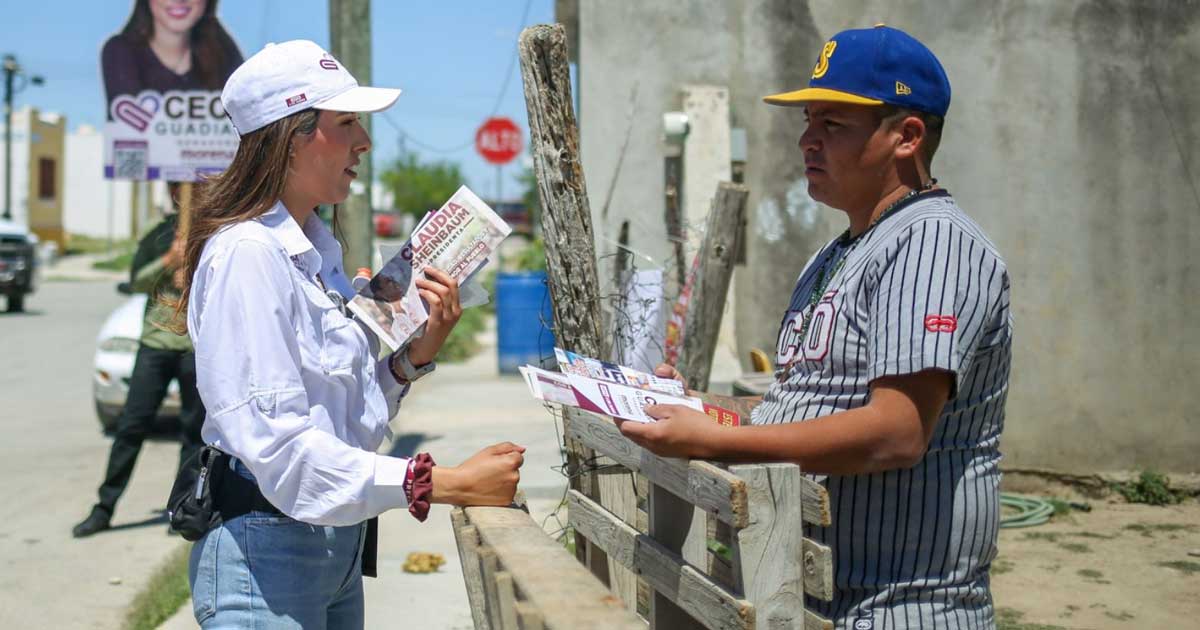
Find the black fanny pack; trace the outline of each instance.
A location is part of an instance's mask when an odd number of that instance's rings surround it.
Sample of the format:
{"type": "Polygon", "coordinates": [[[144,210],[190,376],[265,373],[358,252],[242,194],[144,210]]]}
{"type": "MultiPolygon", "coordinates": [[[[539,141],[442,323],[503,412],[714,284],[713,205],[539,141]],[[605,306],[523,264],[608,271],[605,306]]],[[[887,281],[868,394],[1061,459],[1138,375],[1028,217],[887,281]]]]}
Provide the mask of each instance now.
{"type": "Polygon", "coordinates": [[[225,520],[254,511],[283,514],[263,497],[255,482],[231,470],[229,455],[206,444],[184,462],[173,485],[168,501],[170,526],[186,540],[196,541],[225,520]]]}
{"type": "MultiPolygon", "coordinates": [[[[231,470],[229,455],[209,445],[205,445],[184,462],[173,485],[168,501],[170,526],[186,540],[196,541],[226,520],[254,511],[276,514],[284,514],[264,497],[255,482],[231,470]]],[[[364,576],[377,577],[378,517],[368,519],[362,555],[362,572],[364,576]]]]}

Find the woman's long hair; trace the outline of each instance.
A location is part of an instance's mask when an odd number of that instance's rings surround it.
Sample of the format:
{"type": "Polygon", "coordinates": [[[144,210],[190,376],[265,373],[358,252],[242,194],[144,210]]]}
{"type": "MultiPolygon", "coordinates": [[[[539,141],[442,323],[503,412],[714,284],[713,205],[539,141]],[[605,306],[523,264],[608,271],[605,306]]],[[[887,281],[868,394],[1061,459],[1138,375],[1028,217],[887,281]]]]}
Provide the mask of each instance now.
{"type": "Polygon", "coordinates": [[[175,316],[170,329],[179,334],[187,334],[186,314],[191,286],[205,245],[210,238],[225,226],[255,218],[268,212],[284,193],[293,141],[296,136],[310,136],[316,131],[319,112],[308,108],[242,136],[233,161],[225,171],[207,180],[198,187],[197,200],[193,207],[184,247],[184,271],[180,286],[181,296],[174,304],[175,316]]]}
{"type": "MultiPolygon", "coordinates": [[[[208,0],[203,13],[190,31],[190,41],[192,68],[203,89],[221,90],[227,77],[230,61],[229,52],[238,50],[235,43],[216,17],[218,0],[208,0]]],[[[149,0],[136,0],[131,15],[121,33],[125,37],[148,44],[154,33],[154,21],[149,6],[149,0]]]]}

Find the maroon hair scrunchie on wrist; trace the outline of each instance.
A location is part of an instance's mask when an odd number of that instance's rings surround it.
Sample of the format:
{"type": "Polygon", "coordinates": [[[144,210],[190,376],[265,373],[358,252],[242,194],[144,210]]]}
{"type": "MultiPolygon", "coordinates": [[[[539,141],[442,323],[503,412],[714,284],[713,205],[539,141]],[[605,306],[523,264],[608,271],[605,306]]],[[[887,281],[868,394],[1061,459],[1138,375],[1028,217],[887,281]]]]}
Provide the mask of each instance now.
{"type": "Polygon", "coordinates": [[[430,501],[432,493],[432,468],[437,465],[428,453],[420,453],[410,461],[410,473],[407,478],[405,490],[409,503],[409,512],[420,522],[425,522],[430,508],[430,501]]]}

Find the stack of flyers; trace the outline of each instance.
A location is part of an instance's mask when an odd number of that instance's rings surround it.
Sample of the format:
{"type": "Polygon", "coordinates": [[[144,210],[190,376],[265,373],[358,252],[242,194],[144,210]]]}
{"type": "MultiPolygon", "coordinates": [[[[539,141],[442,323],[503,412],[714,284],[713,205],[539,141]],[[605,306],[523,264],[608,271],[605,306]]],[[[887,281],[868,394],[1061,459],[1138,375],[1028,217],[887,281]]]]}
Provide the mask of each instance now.
{"type": "Polygon", "coordinates": [[[683,405],[701,411],[705,411],[703,403],[697,398],[684,396],[675,396],[621,384],[594,379],[586,376],[550,372],[530,365],[519,368],[533,396],[540,400],[570,406],[620,419],[646,423],[655,421],[643,411],[646,405],[661,404],[683,405]]]}
{"type": "Polygon", "coordinates": [[[555,353],[560,371],[565,374],[572,374],[624,385],[628,385],[642,389],[646,389],[679,397],[687,395],[683,384],[673,379],[664,378],[628,367],[581,355],[555,347],[555,353]]]}
{"type": "Polygon", "coordinates": [[[682,405],[705,413],[718,423],[727,426],[737,426],[743,423],[743,415],[748,408],[727,404],[735,399],[720,400],[707,394],[689,395],[681,383],[619,365],[556,348],[555,352],[562,372],[557,373],[530,366],[519,368],[532,396],[537,399],[636,422],[651,422],[656,421],[643,411],[646,405],[682,405]]]}

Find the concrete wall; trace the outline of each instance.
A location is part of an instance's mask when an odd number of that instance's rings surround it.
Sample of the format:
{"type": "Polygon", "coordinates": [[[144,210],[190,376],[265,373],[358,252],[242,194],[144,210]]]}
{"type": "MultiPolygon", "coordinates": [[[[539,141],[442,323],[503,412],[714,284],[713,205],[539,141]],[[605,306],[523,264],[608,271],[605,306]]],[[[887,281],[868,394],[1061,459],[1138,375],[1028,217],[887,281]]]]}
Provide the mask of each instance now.
{"type": "Polygon", "coordinates": [[[844,216],[807,198],[796,142],[803,124],[801,111],[763,106],[761,95],[805,85],[821,43],[838,30],[884,22],[912,33],[932,48],[947,68],[955,94],[933,172],[996,241],[1011,267],[1017,340],[1003,449],[1007,466],[1033,466],[1076,471],[1140,468],[1200,471],[1199,394],[1191,381],[1200,366],[1200,320],[1194,314],[1200,292],[1196,251],[1200,244],[1200,90],[1192,81],[1200,65],[1200,3],[1192,1],[1074,1],[752,0],[619,3],[580,0],[579,90],[583,156],[602,254],[622,219],[633,220],[635,247],[665,258],[668,252],[663,230],[661,112],[678,108],[678,90],[687,83],[729,86],[732,125],[747,129],[746,183],[751,189],[747,266],[737,272],[736,326],[742,357],[749,347],[771,348],[788,292],[804,260],[846,225],[844,216]],[[627,133],[630,137],[620,169],[617,160],[627,133]]]}
{"type": "Polygon", "coordinates": [[[29,174],[26,193],[28,218],[30,230],[36,234],[42,242],[56,242],[61,252],[66,246],[65,233],[63,227],[63,188],[65,120],[61,115],[39,113],[35,108],[29,117],[30,143],[28,147],[29,174]],[[48,191],[40,191],[40,185],[43,166],[52,171],[53,187],[48,191]]]}
{"type": "Polygon", "coordinates": [[[132,182],[108,180],[103,177],[103,137],[100,131],[90,126],[82,125],[65,137],[67,171],[64,194],[64,222],[68,233],[120,240],[131,238],[131,196],[132,182]]]}

